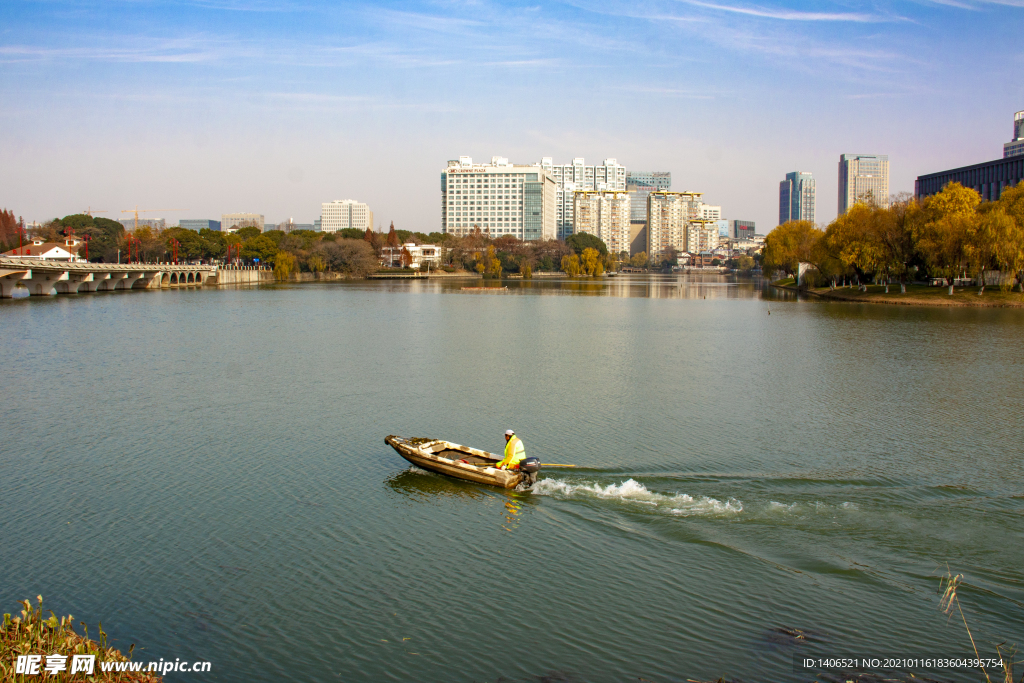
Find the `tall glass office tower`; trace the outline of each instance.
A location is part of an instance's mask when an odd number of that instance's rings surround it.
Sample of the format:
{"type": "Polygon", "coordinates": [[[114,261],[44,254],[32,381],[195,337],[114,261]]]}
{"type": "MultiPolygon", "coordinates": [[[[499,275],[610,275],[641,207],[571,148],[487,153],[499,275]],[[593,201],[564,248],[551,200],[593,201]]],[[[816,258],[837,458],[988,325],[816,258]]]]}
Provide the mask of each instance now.
{"type": "Polygon", "coordinates": [[[779,219],[779,225],[791,220],[805,220],[814,223],[815,219],[815,180],[810,172],[793,172],[786,175],[786,179],[780,182],[779,219]]]}

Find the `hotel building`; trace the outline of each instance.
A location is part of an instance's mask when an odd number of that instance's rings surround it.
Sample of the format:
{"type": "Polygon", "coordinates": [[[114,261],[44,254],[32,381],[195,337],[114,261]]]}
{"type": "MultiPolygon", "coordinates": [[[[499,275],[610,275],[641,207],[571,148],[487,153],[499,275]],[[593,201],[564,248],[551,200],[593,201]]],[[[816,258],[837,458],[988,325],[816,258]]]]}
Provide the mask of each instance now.
{"type": "Polygon", "coordinates": [[[509,235],[525,241],[553,239],[557,236],[556,221],[556,182],[548,170],[540,166],[511,165],[506,158],[492,157],[490,164],[473,164],[471,156],[450,161],[441,174],[442,205],[441,210],[442,233],[466,236],[477,228],[493,237],[509,235]]]}
{"type": "Polygon", "coordinates": [[[584,158],[574,158],[571,164],[555,165],[551,157],[545,157],[539,164],[553,179],[556,184],[556,227],[558,239],[564,239],[573,233],[574,193],[578,191],[613,191],[622,192],[626,191],[626,169],[617,163],[617,159],[605,159],[602,165],[586,166],[584,158]]]}
{"type": "Polygon", "coordinates": [[[588,233],[601,239],[607,246],[610,253],[617,256],[622,252],[630,253],[630,224],[631,202],[630,194],[626,192],[600,191],[575,191],[573,198],[573,214],[574,218],[573,233],[588,233]]]}
{"type": "Polygon", "coordinates": [[[889,162],[888,155],[842,154],[839,164],[838,191],[838,214],[842,215],[858,202],[871,200],[878,206],[887,207],[889,200],[889,162]]]}
{"type": "Polygon", "coordinates": [[[369,205],[350,199],[322,203],[322,208],[320,222],[320,231],[327,233],[334,233],[343,229],[354,228],[364,231],[373,226],[373,212],[369,210],[369,205]]]}

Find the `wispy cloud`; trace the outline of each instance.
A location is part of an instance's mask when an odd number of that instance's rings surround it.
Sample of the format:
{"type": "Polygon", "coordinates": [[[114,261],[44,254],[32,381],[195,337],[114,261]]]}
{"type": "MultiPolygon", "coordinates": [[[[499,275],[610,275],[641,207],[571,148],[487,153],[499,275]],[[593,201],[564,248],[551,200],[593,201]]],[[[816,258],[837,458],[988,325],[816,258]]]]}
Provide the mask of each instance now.
{"type": "Polygon", "coordinates": [[[708,9],[757,17],[788,21],[817,22],[846,22],[869,23],[892,21],[892,18],[872,14],[854,13],[810,12],[760,7],[749,7],[712,3],[699,0],[678,0],[686,4],[708,9]]]}
{"type": "Polygon", "coordinates": [[[28,45],[0,45],[0,63],[15,63],[20,62],[81,60],[126,63],[193,63],[211,61],[220,56],[217,50],[204,49],[189,45],[181,45],[173,42],[160,45],[118,48],[106,47],[47,47],[28,45]]]}

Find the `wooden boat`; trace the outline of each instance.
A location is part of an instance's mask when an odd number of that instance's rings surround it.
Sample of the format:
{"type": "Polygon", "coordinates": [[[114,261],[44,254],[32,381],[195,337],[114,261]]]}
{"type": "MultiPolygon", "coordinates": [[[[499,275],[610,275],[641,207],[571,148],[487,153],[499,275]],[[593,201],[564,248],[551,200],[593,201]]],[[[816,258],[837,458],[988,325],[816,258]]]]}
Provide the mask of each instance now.
{"type": "Polygon", "coordinates": [[[385,438],[385,443],[391,446],[404,458],[418,467],[457,478],[505,488],[514,488],[521,484],[530,485],[536,481],[536,473],[541,463],[535,459],[531,459],[535,464],[531,471],[501,470],[494,467],[502,458],[488,452],[439,439],[409,438],[390,435],[385,438]]]}

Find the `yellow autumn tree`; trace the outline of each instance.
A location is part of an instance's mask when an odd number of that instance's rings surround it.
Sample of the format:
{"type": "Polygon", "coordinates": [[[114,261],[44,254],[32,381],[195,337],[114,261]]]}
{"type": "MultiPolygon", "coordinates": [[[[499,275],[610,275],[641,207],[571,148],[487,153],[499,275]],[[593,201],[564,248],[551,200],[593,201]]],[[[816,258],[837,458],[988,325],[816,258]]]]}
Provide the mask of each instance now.
{"type": "Polygon", "coordinates": [[[583,273],[589,276],[595,276],[603,274],[603,260],[598,250],[588,247],[583,250],[580,261],[583,273]]]}
{"type": "Polygon", "coordinates": [[[563,256],[561,260],[561,270],[563,271],[568,275],[574,277],[579,275],[581,271],[580,257],[575,254],[563,256]]]}
{"type": "Polygon", "coordinates": [[[275,278],[279,280],[287,280],[294,268],[295,264],[295,258],[291,253],[281,250],[274,255],[274,270],[275,278]]]}

